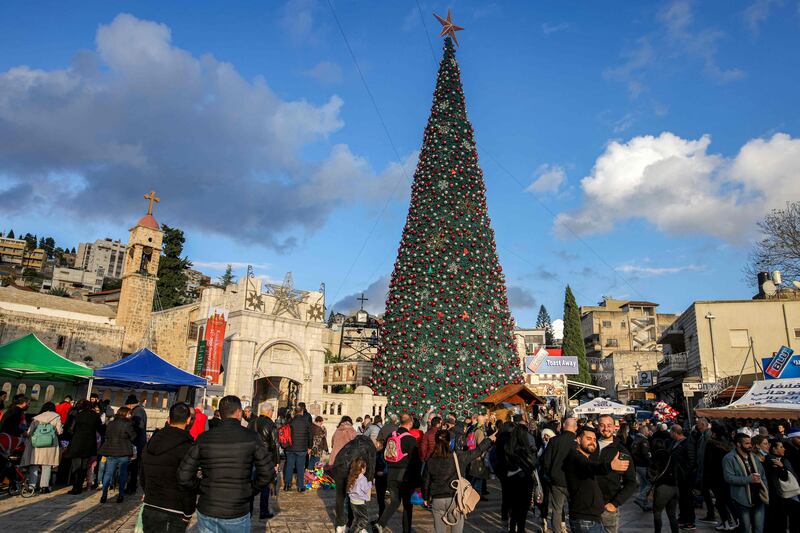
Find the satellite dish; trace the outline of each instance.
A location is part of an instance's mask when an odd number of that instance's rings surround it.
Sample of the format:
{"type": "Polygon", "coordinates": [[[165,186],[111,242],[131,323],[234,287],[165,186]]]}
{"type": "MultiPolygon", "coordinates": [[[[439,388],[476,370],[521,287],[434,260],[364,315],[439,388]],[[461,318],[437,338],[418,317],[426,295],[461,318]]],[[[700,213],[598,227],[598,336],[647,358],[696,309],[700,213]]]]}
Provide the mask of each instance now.
{"type": "Polygon", "coordinates": [[[792,282],[795,287],[795,288],[800,289],[800,281],[796,280],[792,282]]]}
{"type": "Polygon", "coordinates": [[[770,297],[777,295],[777,290],[775,285],[772,281],[768,280],[763,283],[761,287],[765,295],[770,297]]]}

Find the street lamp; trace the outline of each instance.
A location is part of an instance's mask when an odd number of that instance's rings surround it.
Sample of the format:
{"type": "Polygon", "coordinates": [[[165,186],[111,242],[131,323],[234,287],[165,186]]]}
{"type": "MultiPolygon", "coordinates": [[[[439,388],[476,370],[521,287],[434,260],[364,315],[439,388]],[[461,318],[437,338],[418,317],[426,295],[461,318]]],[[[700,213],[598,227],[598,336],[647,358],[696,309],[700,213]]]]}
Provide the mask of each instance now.
{"type": "Polygon", "coordinates": [[[712,325],[712,320],[716,318],[710,311],[704,316],[708,321],[709,326],[710,338],[712,355],[712,359],[714,374],[714,383],[718,383],[718,378],[716,358],[714,342],[713,330],[712,325]]]}

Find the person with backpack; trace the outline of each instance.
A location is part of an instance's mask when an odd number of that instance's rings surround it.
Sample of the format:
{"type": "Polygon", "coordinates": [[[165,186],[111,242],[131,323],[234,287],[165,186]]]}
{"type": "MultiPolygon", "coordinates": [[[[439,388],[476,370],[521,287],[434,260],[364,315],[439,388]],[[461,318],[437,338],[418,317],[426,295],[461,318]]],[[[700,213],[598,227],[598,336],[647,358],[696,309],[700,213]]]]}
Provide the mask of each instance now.
{"type": "Polygon", "coordinates": [[[465,472],[465,467],[481,457],[485,452],[491,448],[496,439],[496,435],[483,439],[479,445],[471,450],[462,450],[454,451],[450,450],[451,435],[449,431],[440,429],[436,431],[433,451],[424,470],[422,482],[422,498],[431,506],[434,522],[434,532],[439,533],[462,533],[466,515],[457,509],[456,490],[451,483],[460,477],[459,472],[465,472]]]}
{"type": "Polygon", "coordinates": [[[284,491],[290,491],[292,480],[296,473],[296,487],[298,492],[305,492],[305,480],[304,476],[306,460],[310,455],[313,444],[313,439],[311,425],[303,414],[303,408],[299,406],[294,411],[295,415],[289,423],[281,427],[279,431],[279,441],[283,437],[283,446],[286,456],[286,463],[284,469],[284,491]],[[286,427],[290,433],[288,445],[286,447],[286,427]]]}
{"type": "MultiPolygon", "coordinates": [[[[482,494],[490,475],[484,460],[485,454],[481,454],[471,461],[467,470],[471,483],[477,492],[482,494]]],[[[471,451],[476,449],[487,438],[485,425],[486,421],[486,417],[482,414],[475,415],[473,427],[468,431],[466,440],[467,450],[471,451]]]]}
{"type": "Polygon", "coordinates": [[[410,533],[413,516],[413,508],[411,504],[411,498],[420,481],[421,465],[417,440],[410,431],[413,427],[413,420],[410,414],[405,413],[400,416],[400,428],[388,437],[385,444],[383,456],[387,466],[387,486],[390,497],[390,501],[374,526],[378,533],[383,533],[389,521],[402,502],[403,508],[403,518],[402,523],[403,533],[410,533]]]}
{"type": "Polygon", "coordinates": [[[29,442],[25,449],[21,465],[30,465],[28,477],[29,484],[34,487],[39,486],[42,494],[50,493],[50,483],[52,468],[59,466],[60,456],[59,436],[63,430],[61,417],[56,410],[56,406],[51,402],[47,402],[42,407],[39,414],[34,417],[28,430],[29,442]]]}
{"type": "Polygon", "coordinates": [[[677,513],[678,503],[678,488],[671,455],[666,442],[662,439],[654,439],[652,444],[648,475],[653,494],[653,501],[652,510],[654,522],[654,533],[661,533],[662,527],[662,511],[666,511],[671,533],[679,533],[677,513]]]}
{"type": "Polygon", "coordinates": [[[345,517],[345,506],[348,499],[348,481],[351,465],[359,460],[363,460],[366,466],[364,476],[368,482],[373,482],[377,479],[375,467],[377,451],[375,446],[368,437],[361,435],[347,443],[338,453],[335,461],[330,469],[331,475],[335,483],[336,496],[335,505],[335,533],[344,533],[354,520],[354,515],[351,505],[347,502],[347,514],[345,517]]]}
{"type": "Polygon", "coordinates": [[[117,497],[117,503],[123,502],[126,483],[128,476],[128,469],[134,450],[134,442],[137,436],[137,432],[131,421],[131,410],[127,407],[120,407],[113,419],[109,423],[106,429],[106,439],[97,454],[104,456],[106,463],[104,474],[102,480],[103,487],[100,503],[106,503],[108,490],[114,478],[116,469],[119,468],[119,493],[117,497]]]}
{"type": "Polygon", "coordinates": [[[355,438],[358,434],[350,417],[345,415],[341,419],[331,438],[331,452],[328,464],[333,464],[338,453],[342,448],[342,447],[355,438]]]}

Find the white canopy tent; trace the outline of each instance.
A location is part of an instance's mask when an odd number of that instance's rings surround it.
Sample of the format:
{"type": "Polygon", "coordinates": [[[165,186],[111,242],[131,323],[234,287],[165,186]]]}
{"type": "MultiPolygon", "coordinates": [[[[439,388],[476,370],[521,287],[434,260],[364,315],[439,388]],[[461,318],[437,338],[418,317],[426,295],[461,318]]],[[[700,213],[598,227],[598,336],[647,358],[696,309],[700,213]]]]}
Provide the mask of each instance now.
{"type": "Polygon", "coordinates": [[[595,414],[600,415],[623,415],[635,413],[635,408],[631,406],[627,406],[622,404],[601,398],[597,398],[585,403],[584,403],[573,409],[574,416],[583,416],[595,414]]]}

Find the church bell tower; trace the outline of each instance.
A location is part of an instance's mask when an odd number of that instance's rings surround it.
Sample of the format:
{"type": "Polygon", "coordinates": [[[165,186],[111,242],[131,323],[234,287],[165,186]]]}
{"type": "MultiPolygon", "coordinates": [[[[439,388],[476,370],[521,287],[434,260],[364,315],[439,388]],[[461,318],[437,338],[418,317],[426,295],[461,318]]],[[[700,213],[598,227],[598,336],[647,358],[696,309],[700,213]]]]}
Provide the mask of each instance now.
{"type": "Polygon", "coordinates": [[[116,324],[125,327],[122,352],[128,354],[136,351],[144,346],[153,308],[153,303],[156,286],[158,267],[163,237],[163,233],[153,215],[153,205],[161,200],[152,191],[143,197],[149,201],[148,212],[130,230],[130,238],[127,246],[122,278],[122,284],[116,319],[116,324]]]}

